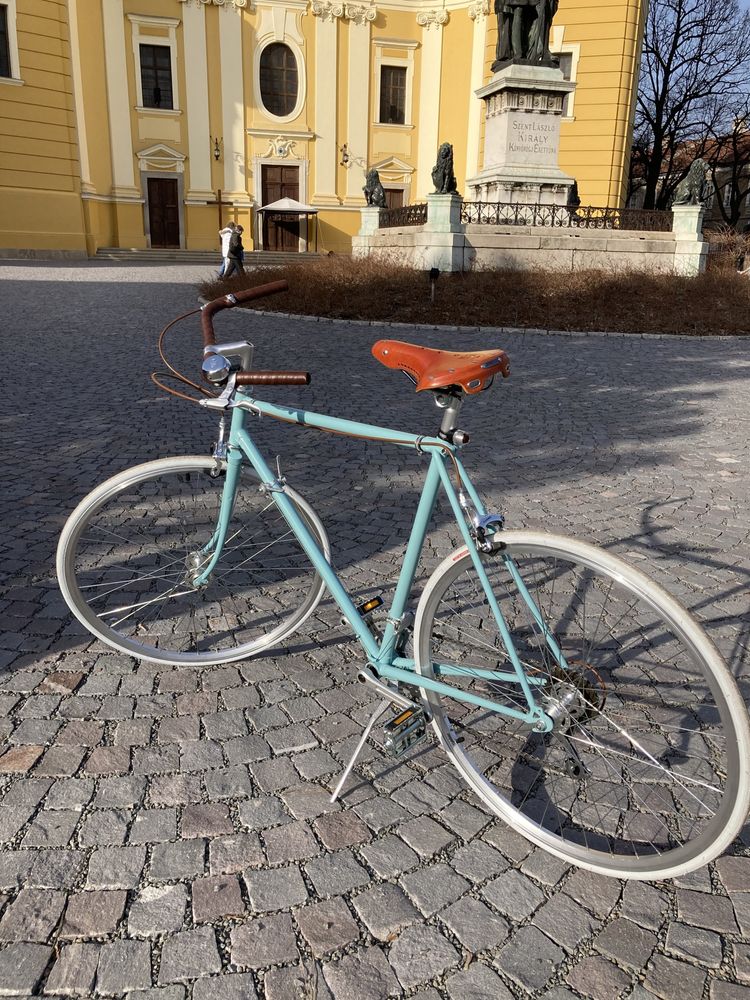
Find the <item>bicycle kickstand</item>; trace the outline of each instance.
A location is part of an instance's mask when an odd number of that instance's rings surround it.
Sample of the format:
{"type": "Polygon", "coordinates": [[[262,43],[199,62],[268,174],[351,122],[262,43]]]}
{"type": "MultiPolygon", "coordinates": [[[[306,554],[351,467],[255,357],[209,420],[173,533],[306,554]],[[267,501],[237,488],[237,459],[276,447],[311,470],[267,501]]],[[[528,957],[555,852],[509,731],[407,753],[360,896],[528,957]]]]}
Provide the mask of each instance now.
{"type": "Polygon", "coordinates": [[[335,802],[339,795],[348,776],[353,768],[372,729],[377,721],[381,716],[389,707],[391,703],[389,700],[383,699],[376,707],[353,753],[353,754],[331,796],[330,801],[335,802]]]}

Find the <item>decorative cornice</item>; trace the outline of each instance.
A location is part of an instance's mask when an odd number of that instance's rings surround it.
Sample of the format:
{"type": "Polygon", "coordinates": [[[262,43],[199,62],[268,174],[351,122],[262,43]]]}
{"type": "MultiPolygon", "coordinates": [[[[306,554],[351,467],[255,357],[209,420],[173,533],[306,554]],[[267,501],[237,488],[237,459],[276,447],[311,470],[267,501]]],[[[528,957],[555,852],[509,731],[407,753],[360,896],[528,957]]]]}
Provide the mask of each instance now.
{"type": "Polygon", "coordinates": [[[236,10],[248,9],[252,9],[252,0],[180,0],[181,3],[195,3],[196,5],[206,7],[211,5],[227,9],[232,7],[236,10]]]}
{"type": "Polygon", "coordinates": [[[377,7],[371,4],[366,5],[345,3],[334,0],[313,0],[311,7],[312,14],[326,20],[332,20],[340,18],[347,19],[359,25],[374,21],[377,16],[377,7]]]}
{"type": "Polygon", "coordinates": [[[420,11],[417,15],[417,23],[423,27],[429,29],[433,27],[440,28],[447,24],[449,19],[449,14],[445,9],[438,10],[420,11]]]}
{"type": "Polygon", "coordinates": [[[473,20],[481,20],[490,13],[490,0],[477,0],[477,2],[471,3],[468,8],[468,15],[473,20]]]}

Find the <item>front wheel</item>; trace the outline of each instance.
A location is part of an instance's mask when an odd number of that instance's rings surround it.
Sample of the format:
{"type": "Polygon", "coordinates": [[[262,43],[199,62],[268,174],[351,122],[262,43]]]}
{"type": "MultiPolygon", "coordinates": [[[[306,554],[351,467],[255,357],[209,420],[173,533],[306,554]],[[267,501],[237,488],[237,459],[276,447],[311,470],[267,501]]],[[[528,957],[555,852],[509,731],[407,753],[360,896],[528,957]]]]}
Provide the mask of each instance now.
{"type": "MultiPolygon", "coordinates": [[[[57,551],[57,572],[61,591],[74,614],[90,632],[120,651],[156,663],[195,665],[217,664],[255,655],[292,634],[320,603],[325,587],[270,495],[259,491],[259,478],[251,468],[243,466],[229,529],[219,562],[205,585],[195,586],[192,581],[211,556],[207,549],[217,526],[225,476],[213,476],[217,465],[211,457],[190,456],[153,461],[127,470],[100,485],[77,505],[63,529],[57,551]]],[[[289,488],[287,493],[328,559],[330,547],[323,526],[309,505],[289,488]]]]}
{"type": "Polygon", "coordinates": [[[736,684],[711,641],[687,611],[655,583],[614,556],[578,540],[529,531],[509,531],[497,536],[503,547],[482,561],[526,675],[543,710],[555,721],[551,733],[534,733],[529,725],[490,709],[476,708],[459,698],[464,691],[525,712],[527,706],[519,685],[493,675],[513,669],[469,552],[464,548],[446,559],[433,573],[420,600],[415,623],[415,653],[418,672],[453,686],[456,699],[422,689],[432,708],[437,736],[465,780],[496,814],[531,841],[572,864],[607,875],[638,879],[675,877],[701,867],[726,849],[740,830],[750,807],[750,729],[747,712],[736,684]],[[540,616],[552,641],[539,625],[540,616]]]}

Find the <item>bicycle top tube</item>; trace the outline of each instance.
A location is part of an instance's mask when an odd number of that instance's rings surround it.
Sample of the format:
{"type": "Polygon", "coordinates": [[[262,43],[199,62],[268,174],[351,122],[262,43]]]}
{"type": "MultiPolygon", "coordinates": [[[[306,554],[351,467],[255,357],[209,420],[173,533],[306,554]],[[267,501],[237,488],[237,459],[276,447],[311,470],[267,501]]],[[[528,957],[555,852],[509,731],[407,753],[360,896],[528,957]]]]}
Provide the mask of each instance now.
{"type": "Polygon", "coordinates": [[[413,447],[420,451],[440,450],[454,453],[457,446],[454,442],[435,436],[413,434],[384,427],[306,410],[300,407],[287,406],[253,398],[243,392],[238,392],[235,405],[260,415],[310,428],[366,439],[374,438],[400,446],[413,447]]]}

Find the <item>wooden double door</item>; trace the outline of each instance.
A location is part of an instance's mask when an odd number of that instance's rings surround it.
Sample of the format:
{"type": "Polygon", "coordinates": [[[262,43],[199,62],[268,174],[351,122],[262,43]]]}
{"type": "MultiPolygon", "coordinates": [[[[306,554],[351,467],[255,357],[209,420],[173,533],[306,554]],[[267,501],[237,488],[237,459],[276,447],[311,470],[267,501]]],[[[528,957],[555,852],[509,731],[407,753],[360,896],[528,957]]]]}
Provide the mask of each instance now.
{"type": "MultiPolygon", "coordinates": [[[[300,218],[296,215],[263,212],[263,249],[273,251],[299,252],[300,218]]],[[[299,167],[282,165],[262,165],[262,205],[269,205],[285,197],[299,201],[299,167]]]]}
{"type": "Polygon", "coordinates": [[[147,181],[147,192],[151,248],[180,248],[179,200],[178,179],[149,177],[147,181]]]}

